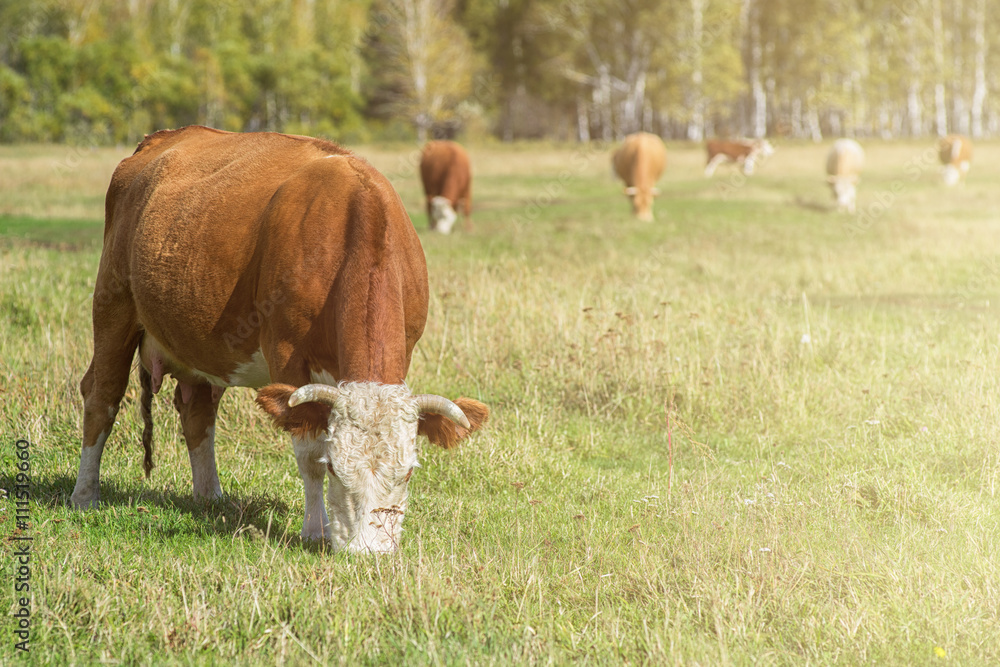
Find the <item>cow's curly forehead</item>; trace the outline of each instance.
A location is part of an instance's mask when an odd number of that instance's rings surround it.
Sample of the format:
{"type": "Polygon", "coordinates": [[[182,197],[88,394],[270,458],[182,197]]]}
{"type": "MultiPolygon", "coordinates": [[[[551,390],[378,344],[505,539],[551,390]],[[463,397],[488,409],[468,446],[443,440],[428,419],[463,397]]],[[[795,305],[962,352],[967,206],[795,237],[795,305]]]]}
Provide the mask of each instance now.
{"type": "Polygon", "coordinates": [[[404,385],[384,385],[375,383],[359,382],[339,384],[337,397],[331,406],[329,431],[330,463],[337,474],[347,478],[344,482],[351,483],[351,478],[362,473],[388,474],[416,464],[417,453],[415,441],[419,410],[408,388],[404,385]]]}

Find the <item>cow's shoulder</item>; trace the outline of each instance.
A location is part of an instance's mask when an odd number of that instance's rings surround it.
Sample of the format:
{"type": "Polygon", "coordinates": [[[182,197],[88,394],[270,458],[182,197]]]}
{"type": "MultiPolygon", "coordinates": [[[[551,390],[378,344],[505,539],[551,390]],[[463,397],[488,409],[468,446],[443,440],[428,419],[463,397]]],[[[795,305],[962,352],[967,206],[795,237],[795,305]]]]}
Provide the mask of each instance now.
{"type": "MultiPolygon", "coordinates": [[[[324,139],[300,135],[286,134],[279,135],[286,139],[305,144],[313,147],[322,153],[331,156],[335,155],[356,157],[352,151],[334,142],[324,139]]],[[[249,133],[243,136],[251,136],[249,133]]]]}
{"type": "Polygon", "coordinates": [[[208,127],[197,125],[191,125],[176,129],[164,129],[145,135],[143,140],[137,146],[133,155],[148,151],[154,151],[182,140],[191,140],[200,137],[204,137],[236,134],[208,127]]]}

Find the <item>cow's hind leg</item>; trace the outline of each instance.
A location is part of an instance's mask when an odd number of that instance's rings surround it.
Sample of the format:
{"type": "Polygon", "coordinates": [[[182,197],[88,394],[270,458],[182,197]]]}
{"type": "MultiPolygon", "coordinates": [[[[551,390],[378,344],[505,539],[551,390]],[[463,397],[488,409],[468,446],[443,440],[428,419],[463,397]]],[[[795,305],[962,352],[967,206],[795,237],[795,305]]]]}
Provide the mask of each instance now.
{"type": "Polygon", "coordinates": [[[467,232],[472,231],[471,216],[471,187],[467,185],[460,199],[464,215],[463,224],[463,229],[467,232]]]}
{"type": "Polygon", "coordinates": [[[80,387],[84,402],[83,437],[80,466],[76,483],[71,499],[73,506],[81,509],[98,506],[100,497],[100,465],[105,444],[109,436],[127,386],[132,362],[139,338],[139,329],[129,308],[115,311],[114,317],[100,317],[95,307],[94,354],[91,363],[82,380],[80,387]]]}
{"type": "Polygon", "coordinates": [[[222,493],[217,471],[214,448],[215,425],[219,400],[224,389],[207,384],[191,385],[178,381],[174,396],[174,405],[180,415],[182,429],[187,445],[192,472],[193,494],[196,500],[212,499],[221,497],[222,493]]]}
{"type": "Polygon", "coordinates": [[[432,197],[428,195],[426,198],[426,213],[427,211],[429,229],[432,231],[436,231],[437,224],[434,218],[433,212],[432,197]]]}
{"type": "Polygon", "coordinates": [[[709,177],[713,176],[717,166],[726,160],[727,156],[720,153],[711,158],[706,165],[705,172],[704,171],[705,177],[709,177]]]}

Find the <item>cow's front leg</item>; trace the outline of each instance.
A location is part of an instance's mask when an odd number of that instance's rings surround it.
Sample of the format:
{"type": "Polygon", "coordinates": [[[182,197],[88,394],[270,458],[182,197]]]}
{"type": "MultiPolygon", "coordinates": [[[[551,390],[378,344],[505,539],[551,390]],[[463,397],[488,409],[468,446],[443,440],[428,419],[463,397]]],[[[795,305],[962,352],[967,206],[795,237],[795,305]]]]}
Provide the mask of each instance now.
{"type": "Polygon", "coordinates": [[[325,540],[329,535],[329,521],[324,501],[324,480],[327,469],[326,464],[319,461],[322,449],[316,440],[293,437],[293,445],[300,474],[304,489],[305,513],[301,536],[303,540],[325,540]]]}
{"type": "Polygon", "coordinates": [[[221,486],[217,471],[214,448],[215,425],[218,405],[223,390],[207,384],[191,385],[179,381],[175,390],[174,404],[181,417],[182,429],[186,440],[192,472],[193,497],[197,500],[209,500],[221,497],[222,493],[221,486]]]}

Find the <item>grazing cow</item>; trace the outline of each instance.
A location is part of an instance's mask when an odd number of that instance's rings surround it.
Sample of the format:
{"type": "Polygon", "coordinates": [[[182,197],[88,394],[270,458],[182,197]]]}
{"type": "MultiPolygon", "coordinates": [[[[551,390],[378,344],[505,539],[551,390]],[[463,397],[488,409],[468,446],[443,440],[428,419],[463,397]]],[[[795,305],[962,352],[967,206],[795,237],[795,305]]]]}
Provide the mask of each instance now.
{"type": "Polygon", "coordinates": [[[953,186],[965,177],[969,170],[972,156],[972,145],[969,139],[963,135],[951,134],[941,139],[939,143],[939,159],[943,165],[942,176],[944,183],[948,186],[953,186]]]}
{"type": "Polygon", "coordinates": [[[707,162],[705,169],[705,177],[711,177],[721,162],[734,162],[742,165],[744,175],[751,175],[760,159],[765,159],[774,153],[774,148],[766,139],[733,141],[713,139],[706,142],[707,162]]]}
{"type": "Polygon", "coordinates": [[[452,227],[457,217],[456,210],[461,204],[464,214],[464,225],[466,230],[470,229],[469,219],[471,206],[471,169],[468,154],[462,146],[452,141],[430,141],[424,147],[421,154],[420,171],[425,196],[430,229],[446,234],[450,233],[452,227]]]}
{"type": "Polygon", "coordinates": [[[854,214],[856,209],[856,188],[864,162],[864,151],[858,143],[851,139],[837,139],[828,154],[826,165],[827,181],[830,185],[837,202],[838,210],[854,214]]]}
{"type": "Polygon", "coordinates": [[[428,305],[427,270],[421,245],[399,197],[386,179],[363,160],[336,145],[312,138],[269,133],[232,133],[195,126],[150,135],[116,169],[107,192],[104,242],[93,299],[94,357],[81,383],[84,416],[81,464],[71,502],[80,509],[98,505],[101,456],[127,385],[134,355],[139,354],[145,474],[152,468],[151,398],[169,372],[178,381],[173,399],[187,444],[196,499],[221,496],[214,451],[216,415],[223,391],[234,386],[260,388],[256,401],[291,438],[305,493],[304,539],[328,539],[336,550],[383,552],[395,549],[407,503],[407,483],[417,462],[416,436],[422,434],[441,447],[451,447],[487,420],[489,409],[475,400],[411,394],[404,382],[413,349],[424,328],[428,305]],[[330,517],[323,504],[323,486],[328,476],[330,517]]]}
{"type": "Polygon", "coordinates": [[[642,132],[627,136],[623,144],[613,155],[613,165],[616,173],[625,183],[624,193],[631,198],[634,213],[640,220],[653,221],[653,198],[661,193],[655,185],[663,171],[666,159],[666,149],[662,140],[656,135],[642,132]]]}

